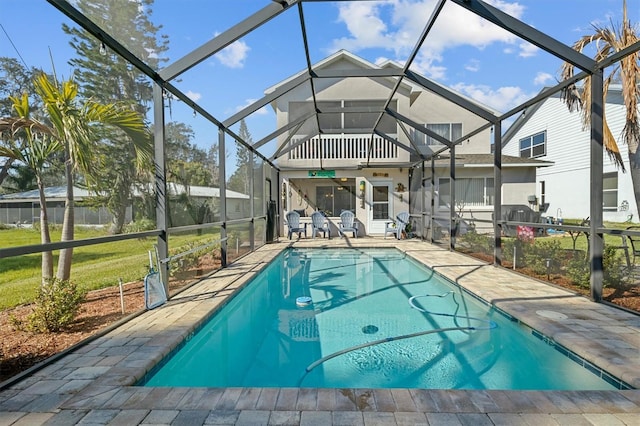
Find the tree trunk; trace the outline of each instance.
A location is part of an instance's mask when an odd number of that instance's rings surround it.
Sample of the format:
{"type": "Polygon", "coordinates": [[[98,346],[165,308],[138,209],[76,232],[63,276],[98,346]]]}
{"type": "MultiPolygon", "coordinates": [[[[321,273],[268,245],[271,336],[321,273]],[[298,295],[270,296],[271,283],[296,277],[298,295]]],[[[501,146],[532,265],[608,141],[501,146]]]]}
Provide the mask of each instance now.
{"type": "Polygon", "coordinates": [[[12,158],[7,158],[5,162],[1,168],[0,169],[0,186],[9,174],[9,171],[15,160],[12,158]]]}
{"type": "MultiPolygon", "coordinates": [[[[40,225],[41,243],[43,244],[50,243],[51,241],[48,225],[48,216],[46,204],[46,198],[44,192],[44,185],[40,177],[37,175],[37,183],[39,192],[40,208],[40,225]]],[[[42,252],[42,260],[41,265],[42,281],[44,283],[53,277],[53,257],[51,251],[42,252]]]]}
{"type": "Polygon", "coordinates": [[[127,206],[125,202],[121,202],[123,203],[118,203],[112,211],[113,217],[111,225],[109,231],[110,234],[122,234],[126,216],[126,210],[127,206]]]}
{"type": "Polygon", "coordinates": [[[630,172],[634,194],[636,210],[637,212],[640,208],[640,152],[638,152],[638,146],[634,144],[630,144],[628,147],[628,153],[630,165],[630,172]]]}
{"type": "MultiPolygon", "coordinates": [[[[61,241],[72,241],[74,238],[74,194],[73,196],[74,183],[72,165],[68,159],[65,164],[66,188],[66,195],[64,217],[61,237],[61,241]]],[[[62,281],[69,281],[72,261],[73,249],[71,248],[61,249],[58,261],[57,278],[62,281]]]]}

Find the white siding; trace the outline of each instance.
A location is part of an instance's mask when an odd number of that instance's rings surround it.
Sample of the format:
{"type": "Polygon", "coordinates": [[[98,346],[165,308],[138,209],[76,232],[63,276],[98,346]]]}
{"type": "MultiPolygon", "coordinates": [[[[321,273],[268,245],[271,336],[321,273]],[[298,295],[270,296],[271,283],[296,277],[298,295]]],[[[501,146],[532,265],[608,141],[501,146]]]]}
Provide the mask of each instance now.
{"type": "MultiPolygon", "coordinates": [[[[542,131],[547,131],[546,148],[546,155],[536,159],[554,162],[553,166],[538,169],[536,196],[541,197],[541,182],[545,181],[545,201],[550,204],[547,216],[560,216],[564,218],[585,218],[589,216],[590,190],[590,129],[583,129],[580,112],[571,113],[557,95],[546,100],[542,104],[507,143],[503,148],[503,155],[519,156],[519,140],[542,131]]],[[[629,214],[633,214],[633,220],[638,221],[638,210],[635,205],[630,175],[617,169],[605,153],[604,158],[604,173],[618,171],[618,208],[624,199],[630,204],[630,211],[604,211],[604,220],[623,221],[627,219],[629,214]]],[[[610,101],[606,106],[607,119],[613,134],[617,138],[625,165],[628,169],[627,147],[621,141],[621,133],[624,122],[624,107],[618,103],[615,96],[610,96],[610,101]]]]}

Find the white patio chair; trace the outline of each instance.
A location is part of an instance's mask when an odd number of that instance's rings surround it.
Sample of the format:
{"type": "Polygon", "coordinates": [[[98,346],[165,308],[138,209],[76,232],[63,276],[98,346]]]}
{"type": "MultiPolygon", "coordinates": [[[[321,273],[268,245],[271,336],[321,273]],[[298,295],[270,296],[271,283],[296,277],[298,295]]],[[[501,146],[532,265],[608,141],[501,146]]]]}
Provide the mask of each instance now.
{"type": "Polygon", "coordinates": [[[323,237],[328,236],[329,240],[331,237],[331,233],[328,221],[324,214],[321,212],[317,211],[311,214],[312,234],[312,238],[315,238],[318,232],[322,232],[323,237]]]}
{"type": "Polygon", "coordinates": [[[400,212],[397,216],[395,221],[389,221],[385,222],[385,233],[384,238],[386,239],[387,234],[391,233],[395,234],[396,239],[402,239],[402,233],[405,229],[409,222],[409,218],[410,216],[408,212],[400,212]]]}
{"type": "Polygon", "coordinates": [[[302,233],[304,233],[306,239],[307,237],[307,223],[300,224],[300,214],[294,211],[291,211],[286,214],[286,220],[288,228],[288,239],[291,239],[293,233],[298,233],[298,239],[300,239],[302,233]]]}
{"type": "Polygon", "coordinates": [[[340,215],[340,220],[338,223],[338,230],[340,237],[344,236],[344,232],[353,232],[353,237],[357,239],[358,228],[358,224],[355,220],[355,214],[348,210],[344,210],[340,215]]]}

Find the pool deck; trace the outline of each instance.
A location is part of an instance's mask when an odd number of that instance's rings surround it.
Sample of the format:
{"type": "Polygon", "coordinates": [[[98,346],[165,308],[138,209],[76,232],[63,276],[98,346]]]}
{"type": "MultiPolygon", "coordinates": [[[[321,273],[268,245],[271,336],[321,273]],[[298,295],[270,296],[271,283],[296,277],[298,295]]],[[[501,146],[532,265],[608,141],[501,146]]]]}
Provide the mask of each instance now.
{"type": "Polygon", "coordinates": [[[402,425],[640,425],[640,372],[640,317],[606,305],[593,303],[585,298],[509,271],[417,240],[400,241],[378,238],[336,239],[318,239],[296,241],[281,240],[263,247],[183,292],[162,307],[144,313],[97,339],[64,356],[0,392],[0,425],[132,425],[137,424],[158,425],[402,425]],[[409,389],[236,388],[150,388],[133,386],[140,378],[177,345],[233,292],[239,289],[281,251],[292,244],[297,247],[396,247],[572,351],[590,363],[631,385],[633,390],[603,391],[480,391],[409,389]]]}

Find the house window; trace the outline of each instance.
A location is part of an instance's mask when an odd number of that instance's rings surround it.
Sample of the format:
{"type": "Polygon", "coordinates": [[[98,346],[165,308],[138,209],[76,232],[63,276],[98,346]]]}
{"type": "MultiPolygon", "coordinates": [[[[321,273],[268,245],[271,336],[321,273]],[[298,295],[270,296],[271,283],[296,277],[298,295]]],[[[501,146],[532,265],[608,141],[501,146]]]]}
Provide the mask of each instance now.
{"type": "Polygon", "coordinates": [[[544,131],[525,138],[519,140],[520,148],[520,157],[527,158],[535,158],[540,157],[546,155],[546,131],[544,131]]]}
{"type": "Polygon", "coordinates": [[[351,185],[342,185],[338,186],[320,186],[316,187],[316,200],[317,210],[321,211],[328,216],[339,216],[343,210],[348,210],[355,211],[356,203],[355,186],[351,185]]]}
{"type": "MultiPolygon", "coordinates": [[[[428,129],[445,138],[450,141],[454,141],[462,137],[462,123],[428,123],[424,125],[428,129]]],[[[423,134],[419,132],[424,138],[424,143],[429,146],[434,145],[443,145],[437,140],[429,136],[423,134]]]]}
{"type": "MultiPolygon", "coordinates": [[[[460,178],[455,180],[455,198],[454,209],[463,209],[469,207],[474,207],[493,206],[494,200],[494,178],[485,177],[477,178],[460,178]]],[[[439,193],[439,199],[438,203],[439,207],[447,207],[451,204],[450,183],[450,178],[438,178],[439,193]]]]}
{"type": "MultiPolygon", "coordinates": [[[[375,125],[380,115],[380,111],[385,105],[386,101],[364,100],[344,100],[344,107],[357,109],[360,112],[344,112],[344,129],[358,131],[362,130],[365,133],[369,133],[371,128],[375,125]],[[368,110],[373,112],[363,112],[368,110]]],[[[397,134],[397,128],[396,120],[385,113],[381,118],[376,129],[388,134],[397,134]]],[[[391,101],[389,108],[396,110],[396,101],[391,101]]]]}
{"type": "Polygon", "coordinates": [[[617,172],[612,172],[603,174],[603,211],[617,211],[618,207],[618,176],[617,172]]]}
{"type": "MultiPolygon", "coordinates": [[[[377,121],[382,109],[386,105],[386,100],[352,100],[324,101],[320,100],[316,102],[318,108],[321,112],[318,116],[318,121],[323,134],[339,134],[346,131],[350,133],[370,133],[373,126],[377,121]]],[[[309,101],[291,101],[289,105],[289,122],[293,122],[314,111],[314,103],[309,101]]],[[[397,120],[385,113],[378,124],[377,129],[390,135],[397,134],[397,120]]],[[[303,125],[296,130],[296,135],[312,135],[317,133],[316,119],[307,119],[303,125]]],[[[390,101],[389,109],[397,110],[397,101],[390,101]]]]}

